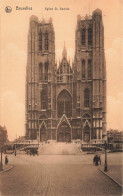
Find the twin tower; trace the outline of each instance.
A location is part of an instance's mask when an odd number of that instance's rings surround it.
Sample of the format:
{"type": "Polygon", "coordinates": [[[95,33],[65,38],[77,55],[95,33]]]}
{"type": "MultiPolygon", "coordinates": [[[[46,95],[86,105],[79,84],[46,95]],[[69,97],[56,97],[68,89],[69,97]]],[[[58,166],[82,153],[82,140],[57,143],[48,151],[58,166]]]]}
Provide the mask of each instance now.
{"type": "Polygon", "coordinates": [[[92,16],[86,16],[83,18],[78,15],[77,22],[77,26],[75,34],[75,57],[71,67],[67,57],[67,52],[65,46],[62,54],[62,58],[58,68],[55,62],[55,34],[51,18],[48,22],[44,21],[39,22],[37,17],[33,16],[30,19],[30,25],[28,39],[28,58],[26,72],[26,138],[30,140],[37,140],[41,142],[49,140],[55,140],[58,142],[69,142],[80,139],[84,143],[100,143],[104,140],[104,136],[106,133],[106,71],[104,49],[104,29],[102,19],[102,14],[101,10],[97,9],[92,13],[92,16]]]}

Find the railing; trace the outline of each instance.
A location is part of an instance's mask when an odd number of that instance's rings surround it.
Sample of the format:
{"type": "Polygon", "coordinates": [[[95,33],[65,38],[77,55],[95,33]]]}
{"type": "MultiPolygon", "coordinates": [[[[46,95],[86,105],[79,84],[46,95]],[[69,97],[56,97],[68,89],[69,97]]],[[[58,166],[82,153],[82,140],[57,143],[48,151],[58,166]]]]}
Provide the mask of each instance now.
{"type": "Polygon", "coordinates": [[[17,144],[22,145],[20,144],[25,145],[38,144],[38,141],[36,140],[25,140],[23,141],[15,141],[14,144],[19,145],[17,144]]]}
{"type": "Polygon", "coordinates": [[[90,142],[90,144],[104,144],[105,142],[105,140],[101,139],[92,139],[90,142]]]}

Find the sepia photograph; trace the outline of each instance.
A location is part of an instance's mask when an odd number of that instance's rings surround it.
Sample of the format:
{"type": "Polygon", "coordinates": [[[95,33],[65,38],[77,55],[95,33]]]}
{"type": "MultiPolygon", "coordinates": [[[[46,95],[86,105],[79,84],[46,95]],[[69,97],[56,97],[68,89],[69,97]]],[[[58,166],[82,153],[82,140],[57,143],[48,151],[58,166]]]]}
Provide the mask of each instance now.
{"type": "Polygon", "coordinates": [[[0,196],[111,196],[123,196],[123,95],[123,0],[0,0],[0,196]]]}

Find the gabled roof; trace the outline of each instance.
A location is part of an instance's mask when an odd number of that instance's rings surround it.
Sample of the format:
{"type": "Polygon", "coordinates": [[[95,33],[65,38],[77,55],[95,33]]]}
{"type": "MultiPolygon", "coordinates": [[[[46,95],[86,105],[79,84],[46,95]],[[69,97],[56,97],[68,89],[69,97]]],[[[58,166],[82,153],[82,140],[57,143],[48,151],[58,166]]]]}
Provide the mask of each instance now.
{"type": "Polygon", "coordinates": [[[90,121],[86,120],[83,126],[84,128],[87,124],[90,128],[91,127],[89,122],[90,121]]]}
{"type": "Polygon", "coordinates": [[[72,69],[70,65],[70,60],[68,63],[67,56],[67,51],[64,43],[64,48],[62,54],[62,59],[59,63],[59,68],[58,66],[57,72],[61,73],[60,72],[61,69],[62,71],[61,70],[62,73],[60,74],[64,73],[68,73],[72,72],[72,69]]]}
{"type": "Polygon", "coordinates": [[[65,114],[64,113],[60,120],[57,126],[57,130],[59,126],[64,122],[66,122],[67,125],[68,123],[68,125],[71,129],[71,126],[65,114]]]}
{"type": "Polygon", "coordinates": [[[40,129],[44,124],[44,126],[47,130],[47,128],[46,124],[43,120],[40,126],[39,125],[40,129]]]}

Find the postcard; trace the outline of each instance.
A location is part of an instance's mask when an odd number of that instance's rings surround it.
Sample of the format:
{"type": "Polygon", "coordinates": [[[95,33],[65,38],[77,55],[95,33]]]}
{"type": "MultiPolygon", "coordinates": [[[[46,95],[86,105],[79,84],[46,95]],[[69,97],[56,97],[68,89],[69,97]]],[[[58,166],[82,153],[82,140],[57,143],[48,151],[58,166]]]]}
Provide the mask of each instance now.
{"type": "Polygon", "coordinates": [[[56,196],[105,195],[122,195],[122,162],[123,140],[123,123],[122,119],[123,111],[123,106],[122,102],[123,94],[123,59],[122,55],[123,47],[123,0],[35,0],[0,0],[0,148],[1,152],[0,165],[0,196],[6,196],[39,195],[56,196]]]}

